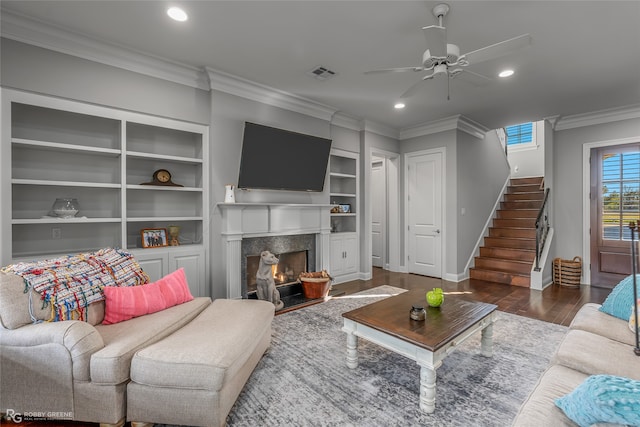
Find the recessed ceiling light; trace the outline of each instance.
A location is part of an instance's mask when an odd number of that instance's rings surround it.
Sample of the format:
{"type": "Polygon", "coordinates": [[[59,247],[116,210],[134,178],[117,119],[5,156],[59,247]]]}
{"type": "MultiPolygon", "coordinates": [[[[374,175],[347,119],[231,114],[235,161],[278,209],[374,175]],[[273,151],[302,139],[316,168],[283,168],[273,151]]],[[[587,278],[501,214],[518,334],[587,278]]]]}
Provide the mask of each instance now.
{"type": "Polygon", "coordinates": [[[185,11],[180,8],[176,7],[172,7],[167,10],[167,15],[174,20],[182,22],[187,20],[188,16],[185,11]]]}
{"type": "Polygon", "coordinates": [[[510,69],[509,69],[501,71],[498,75],[499,77],[503,78],[511,76],[514,74],[514,70],[510,69]]]}
{"type": "Polygon", "coordinates": [[[394,105],[395,110],[396,109],[401,109],[405,108],[405,104],[401,102],[399,102],[394,105]]]}

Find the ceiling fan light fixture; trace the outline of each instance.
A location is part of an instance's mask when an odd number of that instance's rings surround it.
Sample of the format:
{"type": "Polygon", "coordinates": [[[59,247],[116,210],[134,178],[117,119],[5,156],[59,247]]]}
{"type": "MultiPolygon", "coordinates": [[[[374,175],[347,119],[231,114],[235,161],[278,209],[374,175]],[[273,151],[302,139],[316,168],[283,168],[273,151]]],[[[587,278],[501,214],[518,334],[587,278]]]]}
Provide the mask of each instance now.
{"type": "Polygon", "coordinates": [[[186,12],[182,9],[178,7],[170,7],[167,11],[167,15],[172,19],[181,22],[188,20],[188,16],[186,12]]]}
{"type": "Polygon", "coordinates": [[[499,77],[504,78],[512,76],[514,74],[514,70],[510,69],[508,69],[501,71],[498,75],[499,77]]]}
{"type": "Polygon", "coordinates": [[[398,110],[404,109],[405,108],[405,104],[401,102],[397,102],[396,104],[395,102],[394,108],[398,110]]]}

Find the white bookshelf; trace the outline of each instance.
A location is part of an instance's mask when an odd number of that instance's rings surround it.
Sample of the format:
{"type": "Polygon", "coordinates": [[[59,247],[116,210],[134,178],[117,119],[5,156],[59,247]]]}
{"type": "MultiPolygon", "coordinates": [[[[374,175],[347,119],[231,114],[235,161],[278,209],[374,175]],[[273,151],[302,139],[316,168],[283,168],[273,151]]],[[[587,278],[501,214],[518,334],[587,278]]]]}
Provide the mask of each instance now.
{"type": "MultiPolygon", "coordinates": [[[[198,279],[194,294],[206,294],[208,233],[208,126],[201,125],[7,89],[2,89],[2,139],[0,167],[2,206],[0,211],[2,232],[0,258],[3,266],[20,259],[32,259],[98,249],[109,246],[125,248],[147,260],[158,256],[173,260],[170,252],[179,250],[182,259],[190,259],[189,264],[206,270],[188,273],[198,279]],[[179,225],[181,246],[149,249],[141,249],[140,230],[146,228],[166,228],[170,225],[179,225]],[[47,216],[56,198],[76,198],[81,208],[77,217],[66,219],[54,218],[47,216]],[[171,172],[173,181],[183,187],[164,187],[141,184],[152,181],[153,171],[164,168],[171,172]]],[[[167,268],[176,264],[164,263],[167,268]]]]}
{"type": "Polygon", "coordinates": [[[331,255],[331,273],[338,283],[350,280],[356,279],[358,275],[359,245],[359,163],[359,154],[337,149],[332,149],[330,158],[329,179],[330,202],[331,206],[349,205],[349,212],[330,213],[331,227],[330,249],[331,255]]]}

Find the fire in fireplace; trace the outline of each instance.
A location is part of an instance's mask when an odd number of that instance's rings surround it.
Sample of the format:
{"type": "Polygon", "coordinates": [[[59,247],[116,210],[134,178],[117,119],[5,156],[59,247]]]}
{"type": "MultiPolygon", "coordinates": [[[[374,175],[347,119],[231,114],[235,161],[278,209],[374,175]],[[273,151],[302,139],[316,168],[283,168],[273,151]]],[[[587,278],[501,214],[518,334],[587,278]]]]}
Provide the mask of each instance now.
{"type": "MultiPolygon", "coordinates": [[[[308,250],[290,252],[278,254],[274,254],[279,260],[279,264],[271,266],[276,287],[290,284],[296,282],[300,273],[307,271],[308,265],[308,250]]],[[[246,272],[247,294],[255,293],[257,289],[256,278],[256,274],[258,270],[260,258],[260,254],[255,255],[248,255],[246,258],[246,272]]]]}

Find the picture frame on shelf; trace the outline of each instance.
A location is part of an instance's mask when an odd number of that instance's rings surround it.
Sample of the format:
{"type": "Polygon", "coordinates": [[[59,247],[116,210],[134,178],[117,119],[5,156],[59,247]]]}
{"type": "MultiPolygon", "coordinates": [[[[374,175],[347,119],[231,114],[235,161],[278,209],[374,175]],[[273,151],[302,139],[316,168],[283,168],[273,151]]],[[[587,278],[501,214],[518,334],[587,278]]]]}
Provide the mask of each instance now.
{"type": "Polygon", "coordinates": [[[340,210],[339,212],[342,213],[351,213],[351,205],[349,204],[340,204],[338,205],[340,210]]]}
{"type": "Polygon", "coordinates": [[[143,248],[150,248],[163,247],[168,246],[168,236],[166,228],[148,228],[141,230],[141,240],[143,248]]]}

